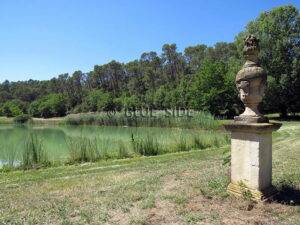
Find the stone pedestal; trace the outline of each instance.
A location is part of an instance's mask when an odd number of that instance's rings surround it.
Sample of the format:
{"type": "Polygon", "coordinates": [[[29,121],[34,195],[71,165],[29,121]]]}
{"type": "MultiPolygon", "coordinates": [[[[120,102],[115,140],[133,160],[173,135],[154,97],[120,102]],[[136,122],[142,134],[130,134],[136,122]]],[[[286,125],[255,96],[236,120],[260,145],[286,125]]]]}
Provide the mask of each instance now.
{"type": "Polygon", "coordinates": [[[279,129],[281,125],[280,123],[245,123],[233,122],[233,123],[225,125],[225,129],[231,132],[231,182],[228,187],[228,192],[237,195],[242,195],[249,194],[252,199],[259,200],[263,200],[268,198],[276,193],[272,185],[272,132],[279,129]]]}

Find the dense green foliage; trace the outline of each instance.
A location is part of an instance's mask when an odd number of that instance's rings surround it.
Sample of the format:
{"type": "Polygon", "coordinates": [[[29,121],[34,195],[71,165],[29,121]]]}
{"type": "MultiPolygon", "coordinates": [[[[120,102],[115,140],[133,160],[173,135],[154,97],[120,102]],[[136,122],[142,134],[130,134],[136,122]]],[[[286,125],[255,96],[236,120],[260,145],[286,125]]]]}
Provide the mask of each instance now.
{"type": "Polygon", "coordinates": [[[300,18],[299,11],[295,8],[291,6],[286,7],[278,7],[269,12],[264,12],[255,20],[250,22],[247,26],[246,31],[241,33],[237,38],[237,45],[241,46],[241,40],[244,35],[248,33],[255,34],[260,39],[260,43],[262,50],[260,56],[260,60],[262,65],[269,75],[268,88],[264,104],[264,108],[269,111],[275,111],[280,112],[282,116],[286,116],[288,112],[300,112],[300,27],[300,18]]]}
{"type": "Polygon", "coordinates": [[[260,56],[262,65],[269,75],[269,84],[263,106],[264,112],[280,112],[282,116],[300,111],[300,19],[299,12],[294,6],[284,6],[275,8],[269,12],[264,12],[256,19],[248,23],[246,30],[238,34],[234,43],[219,42],[212,47],[201,44],[194,46],[187,47],[183,53],[178,52],[175,44],[163,44],[161,56],[154,52],[147,52],[142,54],[139,60],[135,60],[125,64],[114,61],[104,65],[95,65],[93,70],[87,73],[76,71],[71,75],[65,73],[48,81],[34,81],[34,80],[15,82],[6,81],[0,84],[0,115],[12,117],[27,113],[36,117],[47,117],[63,116],[68,113],[131,110],[150,108],[162,110],[169,108],[186,108],[207,111],[217,116],[231,117],[243,109],[237,96],[234,79],[243,62],[241,52],[244,36],[249,33],[257,35],[261,41],[261,52],[260,56]]]}
{"type": "Polygon", "coordinates": [[[34,116],[41,116],[45,118],[47,118],[57,116],[64,116],[66,113],[66,107],[67,101],[65,100],[65,96],[62,94],[54,94],[54,93],[45,96],[32,102],[29,107],[29,113],[34,116]]]}

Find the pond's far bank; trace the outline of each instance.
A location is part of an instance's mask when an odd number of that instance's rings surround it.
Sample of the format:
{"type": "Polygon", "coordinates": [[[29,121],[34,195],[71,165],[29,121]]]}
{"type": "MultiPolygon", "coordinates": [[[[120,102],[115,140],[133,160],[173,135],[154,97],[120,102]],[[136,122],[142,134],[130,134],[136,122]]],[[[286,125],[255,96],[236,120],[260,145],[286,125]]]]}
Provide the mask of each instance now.
{"type": "MultiPolygon", "coordinates": [[[[30,123],[34,124],[38,124],[53,125],[58,125],[63,121],[65,117],[56,117],[52,118],[31,118],[31,119],[30,123]]],[[[0,117],[0,124],[14,124],[14,117],[0,117]]]]}

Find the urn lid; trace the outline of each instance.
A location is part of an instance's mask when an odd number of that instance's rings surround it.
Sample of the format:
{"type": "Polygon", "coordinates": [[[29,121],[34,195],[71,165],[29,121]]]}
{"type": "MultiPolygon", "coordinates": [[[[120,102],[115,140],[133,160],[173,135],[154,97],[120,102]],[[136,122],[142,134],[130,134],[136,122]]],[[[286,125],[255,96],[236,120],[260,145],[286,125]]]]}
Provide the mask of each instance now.
{"type": "Polygon", "coordinates": [[[243,80],[247,80],[254,79],[259,77],[267,79],[266,78],[266,74],[264,70],[260,67],[258,63],[259,43],[259,39],[257,38],[253,35],[248,35],[244,40],[244,44],[243,53],[246,60],[246,61],[243,67],[238,73],[236,77],[236,82],[242,81],[243,80]]]}

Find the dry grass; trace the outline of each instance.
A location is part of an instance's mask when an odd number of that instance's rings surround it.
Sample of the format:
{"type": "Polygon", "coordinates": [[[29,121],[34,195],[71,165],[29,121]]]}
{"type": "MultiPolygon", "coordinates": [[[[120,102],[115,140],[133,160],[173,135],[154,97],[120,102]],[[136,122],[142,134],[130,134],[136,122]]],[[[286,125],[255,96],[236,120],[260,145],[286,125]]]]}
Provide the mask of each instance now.
{"type": "MultiPolygon", "coordinates": [[[[147,157],[110,161],[104,161],[93,164],[89,163],[81,165],[52,168],[24,172],[18,171],[0,174],[0,224],[156,224],[262,224],[299,224],[300,218],[299,202],[283,202],[261,203],[257,204],[246,200],[235,199],[226,194],[229,167],[222,165],[222,153],[224,149],[184,152],[152,157],[147,157]]],[[[287,184],[296,186],[300,184],[300,144],[299,140],[300,130],[300,123],[285,123],[281,131],[276,134],[274,139],[274,182],[277,187],[283,184],[287,184]]]]}

